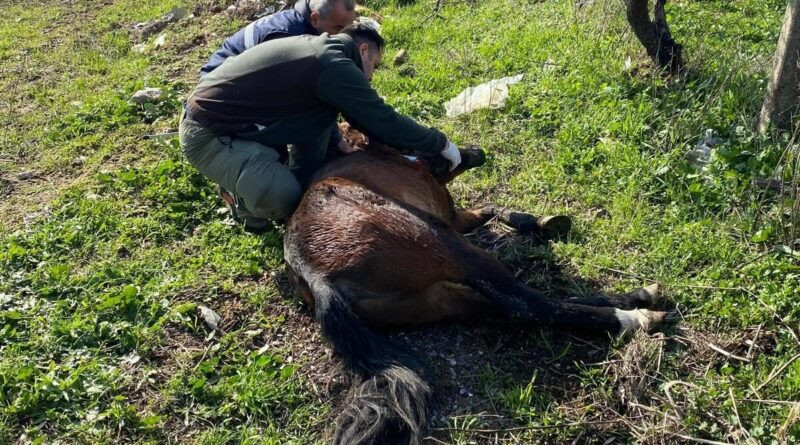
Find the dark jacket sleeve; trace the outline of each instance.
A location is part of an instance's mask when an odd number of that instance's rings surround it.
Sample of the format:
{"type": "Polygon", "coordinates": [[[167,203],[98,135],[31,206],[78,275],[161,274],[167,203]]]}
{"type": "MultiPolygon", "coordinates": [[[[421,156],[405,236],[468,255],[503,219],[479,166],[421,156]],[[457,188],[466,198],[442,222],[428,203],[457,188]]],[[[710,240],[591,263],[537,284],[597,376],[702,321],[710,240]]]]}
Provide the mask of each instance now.
{"type": "Polygon", "coordinates": [[[301,13],[291,10],[287,10],[258,19],[241,29],[224,41],[222,46],[201,69],[201,76],[209,73],[220,66],[228,57],[239,55],[252,45],[260,44],[269,40],[308,33],[316,34],[316,30],[306,21],[301,13]],[[247,39],[248,28],[252,36],[252,42],[248,44],[247,39]]]}
{"type": "Polygon", "coordinates": [[[322,71],[317,87],[318,97],[340,111],[349,122],[372,137],[376,138],[395,148],[431,154],[438,154],[446,147],[447,139],[439,130],[423,126],[411,119],[398,113],[381,99],[365,78],[363,73],[352,63],[334,62],[322,71]]]}
{"type": "Polygon", "coordinates": [[[244,29],[243,28],[224,41],[222,46],[218,51],[214,53],[205,65],[201,68],[200,73],[201,76],[209,73],[220,66],[228,57],[238,55],[243,51],[244,29]]]}

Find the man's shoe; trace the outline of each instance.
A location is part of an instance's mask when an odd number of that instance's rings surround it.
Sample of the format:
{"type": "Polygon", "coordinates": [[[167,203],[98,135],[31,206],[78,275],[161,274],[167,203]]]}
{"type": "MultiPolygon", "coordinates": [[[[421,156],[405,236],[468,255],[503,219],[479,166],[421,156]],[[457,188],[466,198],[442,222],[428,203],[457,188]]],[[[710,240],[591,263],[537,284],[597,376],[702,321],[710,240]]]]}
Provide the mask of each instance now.
{"type": "Polygon", "coordinates": [[[274,227],[270,220],[266,219],[250,216],[243,219],[243,227],[244,231],[249,233],[256,234],[260,234],[274,227]]]}
{"type": "Polygon", "coordinates": [[[245,231],[251,233],[258,234],[262,233],[273,226],[267,219],[257,217],[251,214],[238,200],[233,194],[222,187],[218,185],[218,194],[225,204],[233,220],[240,224],[243,224],[245,231]]]}
{"type": "Polygon", "coordinates": [[[228,210],[233,220],[241,222],[239,218],[237,210],[236,199],[233,194],[224,189],[222,186],[218,186],[218,194],[224,203],[228,210]]]}

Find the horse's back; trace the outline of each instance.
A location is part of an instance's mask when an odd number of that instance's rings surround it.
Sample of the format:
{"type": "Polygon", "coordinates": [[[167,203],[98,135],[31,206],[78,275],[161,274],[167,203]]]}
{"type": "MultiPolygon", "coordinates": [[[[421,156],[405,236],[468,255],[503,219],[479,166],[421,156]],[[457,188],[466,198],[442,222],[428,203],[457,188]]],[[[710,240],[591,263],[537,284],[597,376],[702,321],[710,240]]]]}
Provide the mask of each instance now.
{"type": "Polygon", "coordinates": [[[436,181],[424,164],[410,160],[391,149],[377,149],[357,152],[334,160],[321,169],[315,176],[311,183],[335,177],[348,179],[382,196],[396,200],[431,214],[447,223],[451,222],[453,214],[453,205],[448,191],[436,181]]]}

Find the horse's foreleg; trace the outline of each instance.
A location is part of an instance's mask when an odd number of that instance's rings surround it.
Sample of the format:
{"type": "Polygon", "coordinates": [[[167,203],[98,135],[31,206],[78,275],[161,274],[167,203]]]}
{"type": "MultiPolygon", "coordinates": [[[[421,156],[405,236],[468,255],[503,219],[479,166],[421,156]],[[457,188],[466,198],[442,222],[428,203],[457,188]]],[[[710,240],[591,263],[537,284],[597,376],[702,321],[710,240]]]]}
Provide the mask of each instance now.
{"type": "Polygon", "coordinates": [[[545,240],[557,239],[565,237],[571,229],[571,219],[565,215],[561,215],[537,217],[527,213],[511,211],[501,211],[498,216],[501,221],[515,229],[519,233],[525,235],[532,235],[545,240]]]}
{"type": "Polygon", "coordinates": [[[454,211],[454,216],[451,224],[454,230],[460,233],[468,233],[473,231],[484,225],[498,214],[496,207],[490,205],[474,209],[466,210],[460,209],[454,211]]]}
{"type": "Polygon", "coordinates": [[[489,205],[469,210],[454,210],[452,225],[455,230],[460,233],[468,233],[482,226],[495,217],[521,234],[537,236],[543,240],[548,240],[562,238],[568,234],[571,228],[571,219],[565,215],[537,217],[527,213],[504,210],[492,205],[489,205]]]}
{"type": "Polygon", "coordinates": [[[467,147],[459,150],[462,161],[454,170],[449,171],[449,162],[440,156],[434,158],[429,161],[431,172],[439,184],[446,185],[458,176],[471,169],[484,165],[486,161],[486,155],[484,151],[478,147],[467,147]]]}

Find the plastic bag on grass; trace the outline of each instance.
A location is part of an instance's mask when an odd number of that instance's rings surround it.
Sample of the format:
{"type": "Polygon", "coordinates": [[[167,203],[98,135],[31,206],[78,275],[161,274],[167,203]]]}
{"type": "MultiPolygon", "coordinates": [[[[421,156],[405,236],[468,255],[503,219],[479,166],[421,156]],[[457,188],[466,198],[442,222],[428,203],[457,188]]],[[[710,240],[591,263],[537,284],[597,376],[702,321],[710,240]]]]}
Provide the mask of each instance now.
{"type": "Polygon", "coordinates": [[[495,109],[503,107],[509,95],[508,86],[519,82],[523,79],[523,74],[492,80],[474,87],[468,87],[457,96],[444,104],[447,117],[453,117],[470,112],[475,110],[488,108],[495,109]]]}

